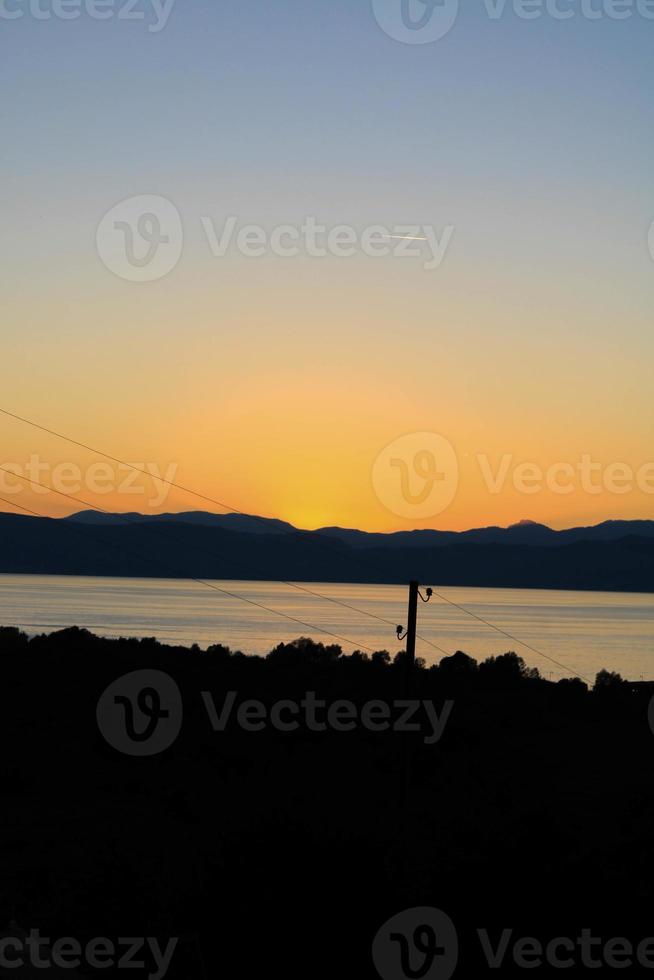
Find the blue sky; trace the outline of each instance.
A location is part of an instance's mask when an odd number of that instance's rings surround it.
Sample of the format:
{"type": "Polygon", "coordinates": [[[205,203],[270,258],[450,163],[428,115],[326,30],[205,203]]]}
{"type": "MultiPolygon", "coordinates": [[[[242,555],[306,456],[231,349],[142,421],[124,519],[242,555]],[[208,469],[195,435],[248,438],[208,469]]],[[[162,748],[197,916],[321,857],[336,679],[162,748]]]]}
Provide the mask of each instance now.
{"type": "MultiPolygon", "coordinates": [[[[0,21],[3,153],[2,205],[7,354],[16,362],[3,378],[10,401],[24,411],[37,402],[46,414],[76,420],[65,398],[43,401],[52,369],[67,391],[74,383],[96,420],[107,416],[95,380],[98,349],[122,376],[116,425],[146,410],[135,389],[145,386],[157,443],[165,442],[156,420],[170,418],[156,393],[166,377],[169,399],[187,399],[211,368],[216,400],[208,411],[225,412],[234,378],[262,380],[267,364],[323,372],[326,386],[354,365],[373,390],[396,384],[400,401],[448,376],[442,402],[436,390],[398,422],[399,431],[438,427],[457,386],[485,426],[486,405],[497,404],[496,425],[510,449],[526,442],[522,426],[537,427],[543,453],[571,436],[579,452],[596,444],[612,459],[625,441],[637,462],[651,440],[651,414],[646,391],[654,345],[651,328],[654,270],[646,239],[654,216],[652,86],[654,19],[584,18],[580,0],[559,0],[576,12],[571,20],[521,20],[509,3],[501,19],[491,19],[483,2],[463,1],[453,30],[433,44],[403,44],[380,29],[369,0],[179,0],[161,32],[148,31],[155,18],[147,0],[135,7],[147,20],[37,19],[20,0],[5,0],[4,9],[23,9],[22,18],[0,21]],[[268,227],[314,215],[327,224],[429,224],[456,229],[446,262],[431,279],[404,262],[259,262],[231,254],[219,268],[202,237],[201,215],[220,223],[230,214],[268,227]],[[99,262],[94,242],[98,221],[117,202],[138,194],[161,194],[176,204],[185,224],[184,260],[170,277],[143,289],[115,280],[99,262]],[[546,434],[540,427],[545,399],[566,403],[546,434]],[[505,393],[511,387],[522,402],[516,431],[505,393]],[[608,393],[619,423],[606,408],[608,393]]],[[[457,437],[463,445],[471,432],[468,424],[457,437]]]]}

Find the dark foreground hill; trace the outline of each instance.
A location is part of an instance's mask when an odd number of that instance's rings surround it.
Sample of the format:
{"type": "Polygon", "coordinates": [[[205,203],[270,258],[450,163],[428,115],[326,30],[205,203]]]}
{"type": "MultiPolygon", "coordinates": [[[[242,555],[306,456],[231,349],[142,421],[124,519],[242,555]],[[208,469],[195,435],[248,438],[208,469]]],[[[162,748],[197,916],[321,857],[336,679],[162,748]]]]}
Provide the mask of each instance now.
{"type": "MultiPolygon", "coordinates": [[[[109,521],[100,523],[27,517],[4,514],[0,516],[0,572],[53,574],[230,579],[403,583],[413,578],[441,585],[654,592],[654,538],[645,533],[650,522],[634,522],[639,533],[612,537],[604,525],[591,529],[587,538],[556,531],[558,544],[553,544],[549,534],[545,544],[525,543],[506,533],[498,542],[491,536],[484,543],[459,534],[446,543],[413,545],[400,536],[400,544],[377,543],[378,537],[399,537],[370,535],[371,545],[352,544],[340,535],[292,530],[286,532],[275,526],[271,533],[255,533],[251,524],[246,532],[195,522],[132,520],[128,523],[109,521]]],[[[629,523],[620,530],[634,530],[629,523]]],[[[406,532],[428,534],[441,532],[406,532]]]]}
{"type": "MultiPolygon", "coordinates": [[[[570,977],[586,976],[578,937],[590,929],[593,961],[606,966],[606,944],[619,937],[634,948],[653,933],[651,913],[654,891],[652,736],[648,722],[649,688],[605,675],[592,693],[580,682],[548,683],[509,653],[479,665],[460,653],[427,670],[418,666],[409,681],[408,698],[431,704],[445,725],[432,745],[423,712],[419,731],[405,735],[356,723],[347,730],[315,726],[306,715],[291,729],[271,722],[276,709],[287,724],[293,707],[309,698],[361,720],[366,704],[389,706],[395,720],[406,696],[405,660],[383,654],[343,656],[340,649],[304,641],[280,645],[265,658],[237,655],[220,646],[202,650],[166,647],[149,640],[103,640],[77,629],[30,639],[14,630],[0,630],[0,732],[3,748],[0,760],[0,936],[39,930],[42,936],[118,942],[120,937],[156,937],[161,947],[180,937],[165,980],[203,980],[210,977],[379,978],[370,956],[373,939],[384,922],[402,910],[428,906],[446,911],[459,931],[459,965],[454,977],[525,976],[514,962],[514,945],[526,936],[543,945],[560,936],[572,944],[570,977]],[[125,727],[130,704],[147,712],[129,720],[146,743],[149,717],[176,724],[172,739],[151,755],[126,754],[106,718],[115,707],[125,727]],[[266,723],[253,730],[231,718],[221,731],[211,726],[203,692],[210,694],[218,712],[233,691],[236,707],[254,698],[266,723]],[[476,930],[487,929],[493,949],[500,948],[504,929],[511,933],[502,969],[488,970],[476,930]],[[147,671],[129,698],[111,696],[117,680],[135,671],[147,671]]],[[[83,976],[121,977],[122,969],[82,970],[83,976]]],[[[423,957],[415,955],[413,972],[381,974],[387,977],[418,976],[423,957]]],[[[545,963],[535,974],[559,977],[560,969],[545,963]]],[[[133,978],[162,976],[151,970],[131,970],[133,978]]]]}

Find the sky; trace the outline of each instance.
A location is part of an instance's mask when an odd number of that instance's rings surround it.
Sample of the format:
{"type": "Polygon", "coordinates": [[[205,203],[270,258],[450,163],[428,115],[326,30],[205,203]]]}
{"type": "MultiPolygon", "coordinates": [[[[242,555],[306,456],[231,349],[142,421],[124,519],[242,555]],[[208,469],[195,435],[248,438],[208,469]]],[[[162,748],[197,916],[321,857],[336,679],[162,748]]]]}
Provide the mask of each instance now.
{"type": "MultiPolygon", "coordinates": [[[[651,388],[654,282],[653,98],[654,4],[624,0],[563,0],[533,5],[487,0],[408,5],[415,29],[402,22],[402,0],[180,0],[168,6],[145,0],[0,0],[2,283],[1,408],[245,512],[279,517],[306,528],[336,524],[374,530],[426,527],[459,529],[531,519],[561,527],[612,519],[654,517],[654,450],[651,388]],[[312,244],[307,226],[327,229],[312,244]]],[[[33,479],[106,510],[150,512],[221,508],[0,413],[0,508],[61,516],[83,506],[29,482],[33,479]]]]}

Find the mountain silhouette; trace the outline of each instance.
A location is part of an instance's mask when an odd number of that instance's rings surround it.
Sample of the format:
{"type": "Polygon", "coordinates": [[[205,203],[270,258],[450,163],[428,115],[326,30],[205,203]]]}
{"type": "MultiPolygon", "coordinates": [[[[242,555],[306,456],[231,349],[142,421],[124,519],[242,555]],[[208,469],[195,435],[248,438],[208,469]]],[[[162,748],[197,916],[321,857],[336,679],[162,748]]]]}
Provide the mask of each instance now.
{"type": "Polygon", "coordinates": [[[122,525],[138,523],[179,523],[222,528],[243,533],[264,534],[315,534],[340,540],[354,547],[420,547],[459,543],[487,543],[555,545],[584,540],[607,541],[618,540],[627,536],[654,537],[654,520],[607,521],[595,526],[555,530],[543,524],[528,520],[523,520],[508,527],[493,526],[457,532],[426,529],[392,532],[370,532],[333,526],[319,528],[314,531],[308,531],[281,520],[237,513],[218,514],[202,511],[195,511],[154,515],[108,513],[86,510],[71,515],[63,520],[96,525],[122,525]]]}
{"type": "Polygon", "coordinates": [[[133,512],[124,514],[99,512],[92,510],[85,510],[74,514],[64,519],[75,523],[97,525],[124,525],[136,522],[159,523],[182,523],[213,527],[220,527],[245,533],[256,533],[279,534],[296,532],[297,528],[289,523],[277,519],[257,517],[238,513],[232,513],[224,515],[201,511],[195,511],[154,515],[143,515],[133,512]]]}
{"type": "Polygon", "coordinates": [[[558,531],[533,523],[458,532],[422,530],[381,534],[336,528],[302,531],[284,522],[241,515],[215,515],[198,512],[176,515],[101,515],[85,512],[63,519],[35,518],[0,513],[0,573],[92,575],[147,577],[394,583],[404,583],[413,578],[440,585],[654,592],[654,521],[611,521],[592,527],[558,531]]]}

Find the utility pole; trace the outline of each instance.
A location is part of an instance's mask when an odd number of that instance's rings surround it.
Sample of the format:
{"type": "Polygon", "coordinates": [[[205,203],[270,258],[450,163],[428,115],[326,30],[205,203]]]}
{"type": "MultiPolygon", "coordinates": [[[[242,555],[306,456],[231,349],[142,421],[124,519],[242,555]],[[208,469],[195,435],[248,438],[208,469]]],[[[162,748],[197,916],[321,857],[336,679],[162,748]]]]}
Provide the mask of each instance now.
{"type": "MultiPolygon", "coordinates": [[[[415,666],[415,658],[418,596],[424,602],[428,602],[432,596],[432,588],[426,589],[426,597],[421,594],[418,581],[412,580],[409,584],[408,618],[406,632],[401,625],[397,627],[397,639],[406,639],[406,658],[404,676],[404,694],[407,700],[410,696],[411,679],[415,666]]],[[[408,793],[410,762],[410,756],[406,733],[402,734],[400,773],[400,809],[404,810],[408,793]]]]}
{"type": "Polygon", "coordinates": [[[416,631],[417,627],[417,606],[419,587],[418,581],[411,581],[409,587],[408,621],[406,639],[406,676],[405,681],[406,695],[409,696],[409,688],[411,676],[415,665],[416,631]]]}
{"type": "Polygon", "coordinates": [[[416,632],[417,624],[417,602],[419,597],[425,602],[429,602],[433,593],[431,588],[426,588],[426,596],[421,595],[419,581],[410,581],[409,586],[408,623],[406,630],[403,626],[397,626],[396,631],[398,640],[406,640],[405,692],[408,696],[411,675],[415,665],[416,632]]]}

